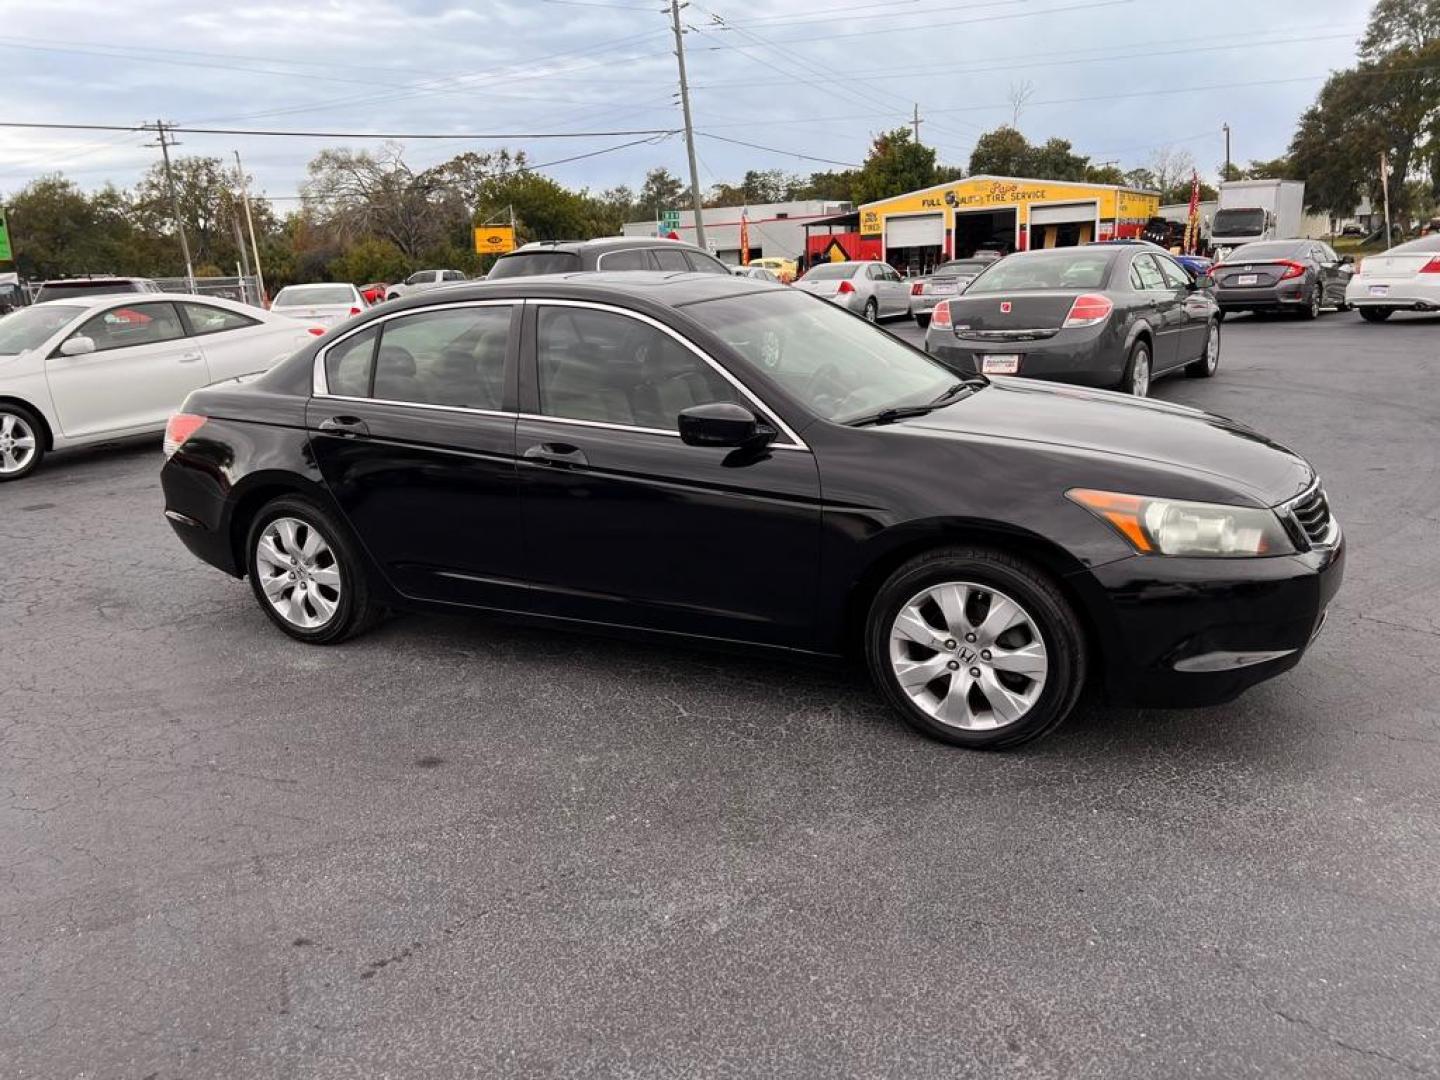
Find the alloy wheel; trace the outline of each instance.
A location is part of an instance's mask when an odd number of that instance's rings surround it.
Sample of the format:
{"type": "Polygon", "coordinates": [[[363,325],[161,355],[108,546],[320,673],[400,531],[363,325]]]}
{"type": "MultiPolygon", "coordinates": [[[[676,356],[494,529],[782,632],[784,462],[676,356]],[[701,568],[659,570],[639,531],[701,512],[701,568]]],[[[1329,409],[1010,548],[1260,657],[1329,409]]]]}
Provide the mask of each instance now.
{"type": "Polygon", "coordinates": [[[1142,397],[1147,397],[1151,379],[1151,366],[1148,351],[1142,349],[1137,351],[1132,361],[1131,370],[1130,389],[1133,396],[1142,397]]]}
{"type": "Polygon", "coordinates": [[[25,417],[9,412],[0,412],[0,475],[18,474],[28,468],[35,456],[38,444],[35,431],[25,417]]]}
{"type": "Polygon", "coordinates": [[[1321,286],[1317,284],[1314,289],[1311,296],[1310,311],[1311,318],[1318,318],[1321,313],[1323,302],[1323,296],[1321,286]]]}
{"type": "Polygon", "coordinates": [[[897,613],[890,630],[889,655],[893,674],[902,690],[917,707],[940,723],[969,731],[991,731],[1020,722],[1036,704],[1045,686],[1049,665],[1046,648],[1035,619],[1019,602],[990,586],[961,581],[931,585],[910,599],[897,613]]]}
{"type": "Polygon", "coordinates": [[[864,318],[871,323],[876,323],[878,320],[878,309],[873,301],[866,305],[864,312],[864,318]]]}
{"type": "Polygon", "coordinates": [[[256,573],[266,601],[283,620],[300,629],[315,630],[325,626],[334,617],[340,602],[342,585],[339,567],[333,550],[320,531],[306,521],[290,517],[279,517],[265,526],[256,545],[256,573]]]}
{"type": "Polygon", "coordinates": [[[1206,340],[1205,365],[1206,371],[1212,375],[1218,369],[1220,337],[1220,331],[1218,324],[1211,328],[1206,340]]]}

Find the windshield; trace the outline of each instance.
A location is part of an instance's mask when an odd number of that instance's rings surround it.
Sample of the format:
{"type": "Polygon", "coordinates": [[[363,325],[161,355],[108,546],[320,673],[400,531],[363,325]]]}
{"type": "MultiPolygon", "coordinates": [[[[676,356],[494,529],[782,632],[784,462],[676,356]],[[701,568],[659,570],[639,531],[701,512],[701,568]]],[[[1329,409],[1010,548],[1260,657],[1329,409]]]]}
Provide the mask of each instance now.
{"type": "Polygon", "coordinates": [[[282,289],[272,303],[272,307],[334,305],[352,304],[355,300],[350,286],[336,285],[334,286],[293,286],[282,289]]]}
{"type": "Polygon", "coordinates": [[[1217,211],[1212,222],[1211,235],[1218,237],[1260,236],[1264,230],[1265,222],[1265,210],[1258,208],[1247,209],[1222,209],[1217,211]]]}
{"type": "Polygon", "coordinates": [[[15,355],[40,346],[53,334],[87,309],[82,307],[52,304],[31,307],[0,318],[0,355],[15,355]]]}
{"type": "Polygon", "coordinates": [[[486,276],[490,279],[498,279],[559,273],[566,273],[581,270],[581,262],[579,256],[571,252],[555,251],[537,251],[539,252],[508,255],[498,260],[486,276]]]}
{"type": "Polygon", "coordinates": [[[812,268],[802,276],[801,281],[833,280],[846,279],[853,277],[861,264],[851,262],[841,263],[824,264],[812,268]]]}
{"type": "Polygon", "coordinates": [[[840,423],[892,407],[929,404],[957,382],[956,376],[922,353],[885,332],[823,300],[801,293],[779,290],[687,305],[683,310],[731,346],[816,414],[840,423]]]}
{"type": "Polygon", "coordinates": [[[1309,242],[1277,242],[1255,243],[1244,245],[1234,250],[1226,260],[1231,263],[1248,261],[1253,262],[1271,259],[1286,259],[1305,256],[1308,252],[1309,242]]]}
{"type": "Polygon", "coordinates": [[[992,264],[967,287],[966,295],[1027,290],[1057,290],[1096,289],[1102,286],[1108,267],[1115,256],[1113,252],[1067,249],[1060,251],[1047,251],[1018,253],[992,264]]]}

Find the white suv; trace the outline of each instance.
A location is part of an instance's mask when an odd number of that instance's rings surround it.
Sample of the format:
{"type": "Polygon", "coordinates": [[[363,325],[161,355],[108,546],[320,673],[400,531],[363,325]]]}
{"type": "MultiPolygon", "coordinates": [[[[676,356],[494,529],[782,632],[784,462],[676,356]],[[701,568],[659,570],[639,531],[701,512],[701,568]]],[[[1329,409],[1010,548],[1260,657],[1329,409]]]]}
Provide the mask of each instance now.
{"type": "Polygon", "coordinates": [[[467,277],[463,272],[456,270],[422,270],[411,275],[402,283],[391,285],[386,293],[386,300],[392,300],[410,294],[427,290],[441,285],[466,281],[467,277]]]}

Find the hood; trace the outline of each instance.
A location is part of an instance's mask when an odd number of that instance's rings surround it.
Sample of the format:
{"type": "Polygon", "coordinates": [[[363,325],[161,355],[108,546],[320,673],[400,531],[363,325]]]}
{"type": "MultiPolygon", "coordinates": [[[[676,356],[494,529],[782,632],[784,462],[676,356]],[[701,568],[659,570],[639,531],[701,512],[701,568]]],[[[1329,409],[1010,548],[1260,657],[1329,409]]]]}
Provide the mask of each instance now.
{"type": "MultiPolygon", "coordinates": [[[[1031,380],[1002,378],[957,404],[896,425],[920,433],[1055,446],[1103,456],[1126,458],[1193,476],[1209,488],[1222,487],[1259,505],[1273,506],[1299,495],[1314,482],[1315,472],[1300,456],[1240,423],[1191,408],[1104,391],[1031,380]]],[[[1130,493],[1155,496],[1194,497],[1183,492],[1153,490],[1130,493]]]]}

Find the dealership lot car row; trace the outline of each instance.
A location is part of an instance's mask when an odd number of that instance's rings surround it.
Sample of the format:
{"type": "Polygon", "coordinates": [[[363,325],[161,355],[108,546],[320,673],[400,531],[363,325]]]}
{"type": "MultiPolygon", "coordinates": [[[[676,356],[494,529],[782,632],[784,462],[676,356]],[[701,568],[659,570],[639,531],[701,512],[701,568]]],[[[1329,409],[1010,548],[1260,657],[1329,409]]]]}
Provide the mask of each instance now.
{"type": "MultiPolygon", "coordinates": [[[[259,606],[282,631],[305,642],[334,642],[368,627],[388,608],[492,610],[535,621],[643,631],[803,653],[861,656],[890,705],[919,731],[965,747],[1011,747],[1060,724],[1087,684],[1110,701],[1170,705],[1224,701],[1297,663],[1322,623],[1343,571],[1344,545],[1316,472],[1302,459],[1246,427],[1192,410],[1074,387],[965,374],[802,292],[725,274],[597,273],[457,285],[362,314],[254,380],[194,392],[166,435],[165,512],[180,539],[200,558],[250,582],[259,606]]],[[[1140,253],[1086,251],[1084,279],[1058,280],[1042,301],[1062,317],[1120,272],[1127,290],[1140,253]]],[[[1205,367],[1213,302],[1193,303],[1198,331],[1177,318],[1167,361],[1205,367]]],[[[1100,305],[1087,299],[1082,315],[1101,322],[1100,305]]]]}

